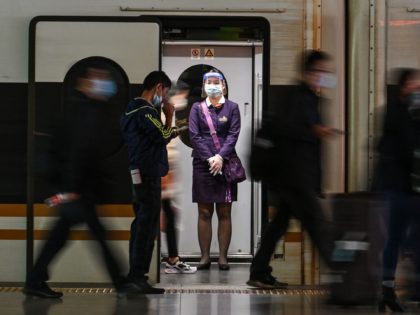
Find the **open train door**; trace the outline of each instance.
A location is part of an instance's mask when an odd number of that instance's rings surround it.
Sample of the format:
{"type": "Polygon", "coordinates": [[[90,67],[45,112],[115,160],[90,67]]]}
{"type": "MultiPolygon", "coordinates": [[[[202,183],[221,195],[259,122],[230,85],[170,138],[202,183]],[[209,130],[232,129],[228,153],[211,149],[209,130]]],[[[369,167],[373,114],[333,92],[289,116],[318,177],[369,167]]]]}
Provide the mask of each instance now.
{"type": "MultiPolygon", "coordinates": [[[[29,78],[27,204],[27,268],[30,268],[56,215],[53,208],[47,208],[42,201],[49,196],[48,182],[38,175],[46,163],[43,154],[48,148],[48,138],[51,134],[51,123],[57,114],[66,110],[65,96],[74,85],[76,79],[82,68],[88,66],[92,62],[99,62],[108,69],[117,85],[117,93],[109,101],[111,105],[108,113],[109,125],[106,144],[100,160],[110,172],[107,176],[108,191],[99,202],[98,213],[107,230],[109,242],[116,251],[123,267],[128,269],[128,245],[130,225],[132,218],[130,179],[128,175],[128,166],[127,155],[119,125],[119,118],[130,98],[139,93],[139,85],[150,71],[159,70],[161,66],[161,26],[158,18],[148,17],[60,17],[47,16],[34,18],[30,23],[29,61],[29,78]]],[[[69,246],[51,267],[50,280],[54,282],[67,283],[109,283],[110,279],[104,269],[99,251],[92,251],[91,244],[96,245],[86,226],[80,225],[70,232],[69,246]]],[[[159,246],[155,246],[155,252],[149,276],[152,281],[159,281],[159,246]]]]}

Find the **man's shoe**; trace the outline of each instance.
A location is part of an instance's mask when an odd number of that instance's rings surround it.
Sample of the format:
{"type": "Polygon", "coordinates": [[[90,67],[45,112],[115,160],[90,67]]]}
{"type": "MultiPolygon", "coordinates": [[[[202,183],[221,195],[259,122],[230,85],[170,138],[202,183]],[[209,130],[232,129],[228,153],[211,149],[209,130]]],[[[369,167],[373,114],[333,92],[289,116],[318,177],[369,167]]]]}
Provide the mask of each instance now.
{"type": "Polygon", "coordinates": [[[26,295],[31,296],[35,296],[43,298],[61,298],[63,295],[63,293],[52,290],[47,284],[47,283],[43,282],[43,283],[36,285],[25,285],[23,292],[26,295]]]}
{"type": "Polygon", "coordinates": [[[165,269],[165,273],[170,274],[191,274],[196,272],[197,271],[197,267],[192,267],[184,262],[183,262],[180,260],[173,264],[171,264],[168,262],[166,262],[165,269]]]}
{"type": "Polygon", "coordinates": [[[138,288],[138,292],[135,294],[163,294],[165,291],[165,289],[161,288],[156,288],[150,285],[145,279],[143,279],[139,280],[133,281],[137,288],[138,288]]]}
{"type": "Polygon", "coordinates": [[[134,296],[141,294],[142,294],[142,292],[140,288],[135,284],[130,282],[125,282],[120,285],[116,286],[116,290],[117,296],[118,298],[134,296]]]}
{"type": "Polygon", "coordinates": [[[288,283],[280,282],[276,280],[277,279],[270,274],[262,277],[250,277],[249,281],[247,281],[247,285],[259,288],[269,289],[286,288],[288,285],[288,283]]]}

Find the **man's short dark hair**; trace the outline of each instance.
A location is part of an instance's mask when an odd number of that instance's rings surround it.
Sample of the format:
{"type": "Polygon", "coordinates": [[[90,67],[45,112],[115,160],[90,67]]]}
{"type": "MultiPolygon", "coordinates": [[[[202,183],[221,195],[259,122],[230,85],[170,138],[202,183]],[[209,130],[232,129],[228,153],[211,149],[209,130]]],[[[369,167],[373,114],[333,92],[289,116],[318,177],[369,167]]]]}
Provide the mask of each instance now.
{"type": "Polygon", "coordinates": [[[150,90],[158,84],[160,83],[165,87],[171,87],[171,81],[169,77],[167,76],[165,72],[161,71],[153,71],[148,74],[145,78],[143,84],[143,88],[146,90],[150,90]]]}
{"type": "Polygon", "coordinates": [[[408,81],[413,79],[417,77],[419,77],[420,73],[419,70],[412,68],[397,68],[392,71],[392,73],[399,88],[402,88],[406,85],[408,81]]]}
{"type": "Polygon", "coordinates": [[[322,51],[314,50],[308,50],[304,52],[302,70],[305,72],[312,71],[314,68],[315,64],[321,61],[329,61],[332,59],[330,55],[322,51]]]}

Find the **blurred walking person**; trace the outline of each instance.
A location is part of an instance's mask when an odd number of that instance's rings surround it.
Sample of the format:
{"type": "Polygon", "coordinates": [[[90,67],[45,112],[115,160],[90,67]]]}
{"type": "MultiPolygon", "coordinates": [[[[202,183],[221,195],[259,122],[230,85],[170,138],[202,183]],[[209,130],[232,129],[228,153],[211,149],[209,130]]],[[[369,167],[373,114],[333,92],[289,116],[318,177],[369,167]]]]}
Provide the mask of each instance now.
{"type": "MultiPolygon", "coordinates": [[[[180,139],[178,138],[171,141],[167,146],[169,170],[167,175],[162,178],[162,206],[161,229],[166,235],[166,241],[168,252],[168,257],[166,258],[165,269],[165,274],[191,274],[196,272],[197,268],[193,267],[186,263],[179,257],[178,246],[178,240],[177,221],[180,209],[177,208],[177,196],[182,188],[182,184],[177,182],[178,163],[179,155],[176,142],[180,139]]],[[[189,89],[188,85],[182,82],[178,82],[170,98],[170,103],[174,105],[176,111],[184,109],[188,102],[189,89]]],[[[187,126],[178,125],[177,128],[178,133],[184,130],[188,130],[187,126]]]]}
{"type": "Polygon", "coordinates": [[[270,261],[277,243],[286,234],[291,216],[296,217],[301,223],[319,249],[322,256],[328,262],[333,246],[333,234],[317,199],[321,191],[321,181],[320,150],[321,140],[337,133],[335,129],[323,125],[319,112],[320,99],[317,92],[319,88],[329,88],[335,86],[335,76],[331,73],[330,56],[321,51],[307,51],[304,56],[303,73],[303,81],[295,87],[287,99],[283,100],[275,109],[271,117],[263,123],[262,129],[265,139],[256,138],[256,144],[266,148],[270,147],[270,161],[258,166],[269,170],[253,170],[253,172],[268,175],[272,175],[268,184],[276,202],[277,212],[264,231],[259,248],[251,264],[248,285],[261,288],[283,288],[288,283],[279,282],[271,273],[270,261]]]}
{"type": "Polygon", "coordinates": [[[102,187],[100,182],[103,174],[98,162],[106,140],[103,136],[106,128],[105,109],[108,99],[117,92],[117,87],[110,75],[109,71],[98,65],[93,65],[84,69],[68,101],[68,107],[63,119],[56,122],[56,130],[53,135],[52,162],[55,166],[52,178],[57,194],[48,199],[49,206],[58,206],[58,213],[59,217],[52,229],[32,269],[28,274],[23,292],[27,295],[38,296],[44,298],[60,298],[63,293],[52,290],[46,282],[48,278],[48,267],[51,262],[65,245],[72,227],[81,223],[86,223],[93,235],[100,245],[107,270],[118,293],[138,293],[138,288],[134,284],[128,283],[121,273],[120,265],[109,248],[105,241],[105,230],[97,216],[95,206],[98,195],[98,187],[102,187]]]}
{"type": "MultiPolygon", "coordinates": [[[[401,248],[410,227],[417,231],[420,221],[420,195],[414,190],[416,182],[412,175],[418,158],[415,153],[415,149],[420,149],[420,73],[417,69],[396,69],[395,74],[398,85],[398,90],[395,98],[388,101],[384,123],[383,134],[379,143],[379,148],[380,157],[375,178],[374,189],[386,192],[389,196],[390,210],[388,225],[388,238],[383,255],[383,267],[382,298],[380,302],[380,308],[383,312],[387,306],[393,311],[402,312],[404,309],[395,292],[395,274],[401,248]]],[[[416,267],[417,277],[420,277],[420,262],[418,256],[419,251],[417,242],[414,256],[416,267]]],[[[411,298],[420,302],[420,279],[416,278],[416,292],[411,298]]]]}

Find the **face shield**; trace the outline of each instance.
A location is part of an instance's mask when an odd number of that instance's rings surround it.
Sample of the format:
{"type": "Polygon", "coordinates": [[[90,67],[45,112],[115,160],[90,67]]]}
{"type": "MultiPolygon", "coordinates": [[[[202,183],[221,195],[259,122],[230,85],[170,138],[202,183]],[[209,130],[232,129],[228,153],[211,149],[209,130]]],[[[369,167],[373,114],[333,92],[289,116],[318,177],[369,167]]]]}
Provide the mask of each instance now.
{"type": "Polygon", "coordinates": [[[223,75],[219,73],[215,72],[209,72],[203,75],[203,91],[207,97],[208,96],[214,98],[222,96],[223,94],[224,84],[223,86],[224,79],[223,75]]]}

